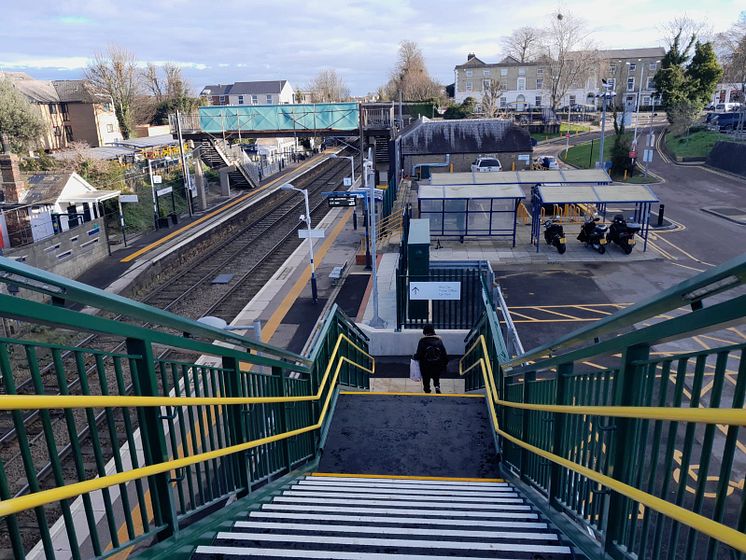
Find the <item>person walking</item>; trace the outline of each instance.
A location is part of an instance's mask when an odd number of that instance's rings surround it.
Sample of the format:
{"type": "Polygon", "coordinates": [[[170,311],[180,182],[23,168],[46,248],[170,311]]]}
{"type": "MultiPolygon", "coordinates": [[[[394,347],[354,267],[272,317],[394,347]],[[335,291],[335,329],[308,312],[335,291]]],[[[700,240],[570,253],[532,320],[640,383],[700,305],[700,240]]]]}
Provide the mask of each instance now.
{"type": "Polygon", "coordinates": [[[423,337],[419,340],[417,349],[412,359],[419,361],[424,391],[426,394],[431,392],[430,384],[432,379],[436,394],[441,393],[440,384],[440,377],[445,374],[448,361],[448,356],[444,345],[440,337],[436,336],[433,324],[427,324],[423,329],[423,337]]]}

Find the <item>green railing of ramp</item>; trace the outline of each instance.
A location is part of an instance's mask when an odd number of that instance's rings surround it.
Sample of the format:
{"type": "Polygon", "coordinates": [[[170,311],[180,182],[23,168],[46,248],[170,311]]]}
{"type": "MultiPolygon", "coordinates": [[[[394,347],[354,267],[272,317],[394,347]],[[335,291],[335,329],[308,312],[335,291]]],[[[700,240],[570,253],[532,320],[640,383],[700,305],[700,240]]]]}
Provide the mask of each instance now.
{"type": "Polygon", "coordinates": [[[176,539],[181,528],[233,498],[242,496],[316,458],[322,431],[327,423],[337,385],[368,388],[368,378],[376,364],[367,353],[367,337],[335,306],[325,315],[308,356],[301,356],[227,331],[221,330],[0,257],[0,277],[17,295],[0,294],[0,315],[6,328],[14,327],[19,338],[0,338],[0,369],[3,393],[0,397],[0,514],[8,530],[0,533],[0,547],[20,559],[32,552],[47,558],[55,558],[58,550],[69,550],[72,558],[108,556],[144,541],[176,539]],[[85,346],[76,344],[85,332],[98,335],[85,346]],[[64,301],[87,307],[83,313],[60,306],[64,301]]]}
{"type": "Polygon", "coordinates": [[[199,123],[202,133],[219,134],[223,132],[242,132],[249,136],[251,132],[270,132],[343,131],[354,132],[359,130],[359,105],[355,103],[321,103],[315,104],[248,105],[228,106],[208,106],[199,108],[199,123]]]}
{"type": "Polygon", "coordinates": [[[746,449],[740,427],[746,425],[744,402],[746,391],[746,330],[736,327],[746,319],[746,256],[741,256],[591,325],[517,357],[507,357],[496,314],[489,307],[467,338],[467,351],[461,363],[468,391],[485,388],[494,411],[504,474],[514,476],[556,522],[580,543],[589,557],[634,558],[740,558],[746,547],[746,501],[743,496],[746,449]],[[736,345],[722,338],[720,346],[692,352],[659,352],[656,345],[675,341],[681,345],[695,335],[710,332],[708,340],[717,342],[720,330],[745,341],[736,345]]]}

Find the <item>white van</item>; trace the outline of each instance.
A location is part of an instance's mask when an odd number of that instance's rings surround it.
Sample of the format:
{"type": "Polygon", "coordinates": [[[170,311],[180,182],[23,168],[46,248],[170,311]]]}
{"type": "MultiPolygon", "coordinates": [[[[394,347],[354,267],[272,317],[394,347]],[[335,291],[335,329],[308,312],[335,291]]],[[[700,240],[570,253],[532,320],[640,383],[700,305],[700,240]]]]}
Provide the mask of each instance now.
{"type": "Polygon", "coordinates": [[[732,103],[719,103],[715,105],[715,112],[728,112],[739,111],[741,108],[741,103],[734,102],[732,103]]]}

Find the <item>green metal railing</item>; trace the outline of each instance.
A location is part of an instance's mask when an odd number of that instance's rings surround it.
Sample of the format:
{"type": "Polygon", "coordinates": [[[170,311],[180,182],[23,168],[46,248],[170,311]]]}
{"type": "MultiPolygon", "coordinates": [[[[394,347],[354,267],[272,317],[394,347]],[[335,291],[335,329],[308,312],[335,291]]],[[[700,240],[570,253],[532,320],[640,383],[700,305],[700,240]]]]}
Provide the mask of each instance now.
{"type": "Polygon", "coordinates": [[[308,356],[301,356],[228,331],[220,330],[0,257],[0,280],[21,289],[16,296],[0,294],[0,316],[14,318],[22,335],[17,338],[0,338],[0,437],[15,429],[15,438],[4,437],[0,453],[0,514],[8,530],[0,533],[0,548],[20,559],[33,551],[53,559],[57,549],[69,549],[73,558],[110,556],[140,542],[176,538],[180,529],[233,497],[247,496],[261,486],[315,459],[338,384],[365,389],[376,365],[367,352],[367,337],[335,306],[326,314],[308,356]],[[81,333],[96,333],[102,346],[125,344],[125,351],[78,347],[73,343],[42,342],[28,338],[81,339],[81,333]],[[62,308],[63,301],[98,309],[97,314],[62,308]],[[106,314],[122,315],[128,321],[107,319],[106,314]],[[54,304],[41,301],[52,295],[54,304]],[[85,549],[79,536],[86,535],[85,549]]]}
{"type": "Polygon", "coordinates": [[[461,364],[468,390],[483,389],[490,382],[486,392],[497,411],[497,427],[504,472],[518,481],[556,521],[580,543],[589,556],[623,559],[698,558],[741,558],[746,549],[746,501],[743,494],[746,469],[746,441],[740,427],[746,425],[746,369],[745,342],[685,353],[657,353],[661,343],[686,340],[695,335],[733,327],[742,339],[745,331],[733,326],[746,321],[746,256],[742,256],[552,343],[513,358],[506,355],[497,317],[489,307],[466,339],[468,349],[461,364]]]}

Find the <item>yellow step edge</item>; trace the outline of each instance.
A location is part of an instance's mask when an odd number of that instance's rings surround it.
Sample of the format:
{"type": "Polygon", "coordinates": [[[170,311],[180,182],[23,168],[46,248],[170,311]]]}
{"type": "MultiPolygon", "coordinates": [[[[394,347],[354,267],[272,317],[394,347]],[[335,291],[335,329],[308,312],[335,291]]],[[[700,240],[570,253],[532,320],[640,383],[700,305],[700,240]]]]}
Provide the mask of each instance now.
{"type": "Polygon", "coordinates": [[[375,395],[398,396],[428,396],[439,397],[480,398],[484,398],[484,394],[449,393],[441,393],[409,392],[395,392],[373,391],[340,391],[340,395],[359,395],[366,396],[375,395]]]}
{"type": "Polygon", "coordinates": [[[364,478],[385,479],[421,480],[422,481],[439,481],[462,482],[475,482],[504,483],[506,480],[499,478],[482,478],[460,477],[417,476],[413,475],[394,475],[372,474],[329,473],[313,472],[310,476],[315,477],[364,478]]]}

